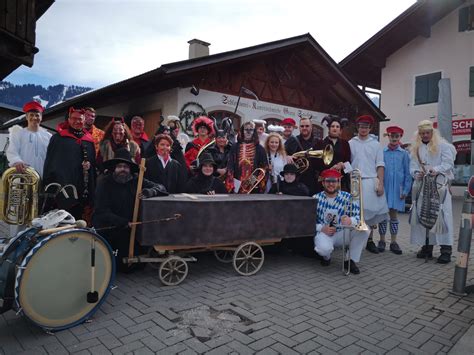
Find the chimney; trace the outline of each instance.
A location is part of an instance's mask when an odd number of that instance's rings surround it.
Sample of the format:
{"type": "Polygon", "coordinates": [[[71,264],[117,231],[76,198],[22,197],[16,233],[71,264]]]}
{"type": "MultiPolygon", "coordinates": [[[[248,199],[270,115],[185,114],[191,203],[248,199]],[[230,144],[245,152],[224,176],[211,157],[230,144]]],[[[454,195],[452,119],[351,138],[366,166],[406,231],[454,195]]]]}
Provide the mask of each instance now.
{"type": "Polygon", "coordinates": [[[210,43],[205,42],[198,39],[193,39],[189,41],[188,40],[189,46],[189,59],[192,59],[205,56],[209,56],[209,49],[210,43]]]}

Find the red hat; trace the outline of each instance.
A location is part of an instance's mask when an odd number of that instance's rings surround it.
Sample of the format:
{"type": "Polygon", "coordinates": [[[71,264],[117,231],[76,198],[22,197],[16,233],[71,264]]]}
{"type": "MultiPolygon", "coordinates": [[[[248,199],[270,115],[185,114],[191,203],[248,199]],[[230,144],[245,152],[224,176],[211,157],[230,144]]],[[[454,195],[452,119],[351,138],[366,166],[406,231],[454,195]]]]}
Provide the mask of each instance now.
{"type": "Polygon", "coordinates": [[[374,125],[374,118],[370,115],[361,115],[363,116],[359,116],[356,120],[356,124],[364,123],[367,124],[374,125]]]}
{"type": "Polygon", "coordinates": [[[84,114],[85,113],[84,109],[80,108],[82,109],[75,109],[75,108],[71,106],[69,109],[69,117],[72,113],[77,112],[81,114],[84,114]]]}
{"type": "Polygon", "coordinates": [[[393,133],[397,133],[403,136],[404,132],[405,131],[401,128],[397,126],[390,126],[386,128],[386,133],[389,135],[393,133]]]}
{"type": "Polygon", "coordinates": [[[282,120],[281,125],[287,125],[296,126],[296,121],[294,119],[290,118],[284,118],[286,119],[282,120]]]}
{"type": "Polygon", "coordinates": [[[320,174],[320,179],[322,180],[328,178],[333,178],[340,179],[342,176],[340,172],[334,169],[325,169],[327,170],[323,170],[320,174]]]}
{"type": "Polygon", "coordinates": [[[33,101],[26,103],[23,107],[23,112],[28,113],[26,112],[33,111],[37,111],[41,113],[44,111],[44,107],[39,103],[35,101],[33,101]]]}

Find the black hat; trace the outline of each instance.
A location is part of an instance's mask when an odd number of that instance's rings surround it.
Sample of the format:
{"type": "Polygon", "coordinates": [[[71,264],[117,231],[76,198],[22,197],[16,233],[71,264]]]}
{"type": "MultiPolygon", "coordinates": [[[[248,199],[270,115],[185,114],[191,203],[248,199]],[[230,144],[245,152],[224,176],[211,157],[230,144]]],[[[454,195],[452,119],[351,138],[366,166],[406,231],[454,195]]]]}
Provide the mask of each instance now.
{"type": "Polygon", "coordinates": [[[217,165],[213,158],[211,154],[207,153],[204,153],[200,156],[199,161],[199,167],[202,167],[204,163],[205,164],[212,164],[216,169],[217,165]]]}
{"type": "Polygon", "coordinates": [[[160,125],[157,130],[156,129],[155,135],[162,134],[166,131],[171,131],[171,128],[169,126],[165,125],[160,125]]]}
{"type": "Polygon", "coordinates": [[[226,131],[225,131],[221,129],[220,129],[216,131],[216,138],[219,137],[227,137],[227,135],[226,131]]]}
{"type": "Polygon", "coordinates": [[[297,168],[296,165],[292,164],[286,164],[284,167],[283,171],[280,172],[280,175],[283,176],[284,176],[285,173],[292,173],[296,175],[298,174],[297,168]]]}
{"type": "Polygon", "coordinates": [[[114,158],[106,161],[103,163],[104,169],[106,169],[110,170],[115,169],[115,166],[120,163],[125,163],[129,164],[131,172],[136,174],[139,170],[139,166],[133,161],[129,150],[125,148],[119,148],[115,153],[114,158]]]}

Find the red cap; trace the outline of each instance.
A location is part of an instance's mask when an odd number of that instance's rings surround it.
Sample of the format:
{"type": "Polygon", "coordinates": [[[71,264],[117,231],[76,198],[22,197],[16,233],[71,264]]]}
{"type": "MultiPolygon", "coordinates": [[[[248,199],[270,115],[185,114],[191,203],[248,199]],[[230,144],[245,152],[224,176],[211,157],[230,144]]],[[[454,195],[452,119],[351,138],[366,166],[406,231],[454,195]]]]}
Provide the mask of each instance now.
{"type": "Polygon", "coordinates": [[[404,130],[401,128],[397,126],[390,126],[386,128],[386,131],[388,135],[389,135],[393,133],[397,133],[401,135],[405,134],[404,133],[404,130]]]}
{"type": "Polygon", "coordinates": [[[287,125],[296,126],[296,121],[294,119],[290,118],[284,118],[286,119],[282,120],[281,125],[287,125]]]}
{"type": "Polygon", "coordinates": [[[359,116],[356,120],[356,124],[364,123],[367,124],[374,125],[374,118],[370,115],[361,115],[363,116],[359,116]]]}
{"type": "Polygon", "coordinates": [[[33,111],[37,111],[41,113],[44,111],[44,110],[43,106],[39,103],[35,101],[33,101],[26,103],[23,107],[23,112],[28,113],[26,112],[33,111]]]}
{"type": "Polygon", "coordinates": [[[325,169],[327,170],[323,170],[320,174],[320,177],[321,179],[332,178],[340,179],[342,176],[340,172],[334,169],[325,169]]]}

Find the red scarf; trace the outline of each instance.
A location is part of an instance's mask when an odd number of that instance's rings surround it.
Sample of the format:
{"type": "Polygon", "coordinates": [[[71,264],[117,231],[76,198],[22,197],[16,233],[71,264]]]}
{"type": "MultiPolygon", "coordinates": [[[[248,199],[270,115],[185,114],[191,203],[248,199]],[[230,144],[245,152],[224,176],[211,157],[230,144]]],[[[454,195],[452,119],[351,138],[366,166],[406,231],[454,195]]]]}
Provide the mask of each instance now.
{"type": "Polygon", "coordinates": [[[70,130],[69,127],[70,129],[69,123],[66,121],[58,124],[56,129],[57,129],[59,135],[63,137],[67,137],[75,139],[76,143],[80,145],[83,141],[87,141],[93,143],[94,143],[94,141],[91,135],[88,131],[84,129],[82,130],[84,134],[82,137],[78,137],[73,134],[70,130]]]}

